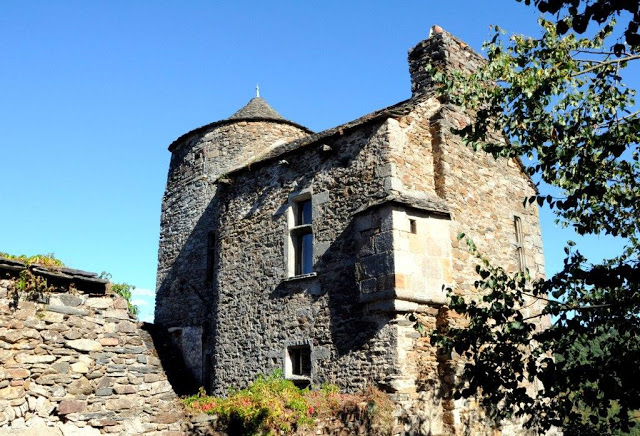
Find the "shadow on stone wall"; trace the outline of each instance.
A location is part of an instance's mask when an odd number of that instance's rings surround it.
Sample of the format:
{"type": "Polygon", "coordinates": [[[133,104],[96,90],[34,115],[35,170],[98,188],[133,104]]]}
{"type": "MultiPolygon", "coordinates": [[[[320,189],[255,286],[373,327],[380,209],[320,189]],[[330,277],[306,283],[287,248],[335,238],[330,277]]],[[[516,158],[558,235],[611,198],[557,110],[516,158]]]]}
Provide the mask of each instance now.
{"type": "Polygon", "coordinates": [[[214,282],[206,282],[207,254],[207,236],[210,231],[215,230],[214,221],[217,198],[214,198],[208,205],[185,242],[181,251],[157,288],[155,317],[155,324],[149,327],[160,357],[165,367],[169,381],[178,395],[188,395],[196,393],[201,386],[210,391],[211,371],[213,367],[202,369],[206,361],[203,357],[212,350],[215,333],[212,328],[215,324],[214,316],[217,294],[214,288],[214,282]],[[197,362],[185,362],[180,344],[181,339],[174,329],[184,327],[203,327],[202,336],[202,349],[197,362]]]}
{"type": "Polygon", "coordinates": [[[323,296],[328,294],[328,306],[330,317],[330,327],[332,343],[336,347],[338,358],[354,351],[359,350],[373,339],[383,326],[388,317],[366,313],[363,304],[359,302],[359,291],[355,274],[355,257],[354,224],[350,223],[340,235],[336,238],[325,252],[318,260],[314,268],[317,274],[315,278],[299,281],[282,281],[268,296],[273,299],[281,299],[296,293],[307,293],[314,302],[323,296]]]}
{"type": "Polygon", "coordinates": [[[183,396],[190,395],[198,391],[200,384],[198,380],[195,380],[186,366],[181,353],[172,342],[171,338],[171,334],[166,327],[147,323],[144,323],[141,330],[148,334],[151,341],[157,353],[168,380],[177,396],[183,396]]]}

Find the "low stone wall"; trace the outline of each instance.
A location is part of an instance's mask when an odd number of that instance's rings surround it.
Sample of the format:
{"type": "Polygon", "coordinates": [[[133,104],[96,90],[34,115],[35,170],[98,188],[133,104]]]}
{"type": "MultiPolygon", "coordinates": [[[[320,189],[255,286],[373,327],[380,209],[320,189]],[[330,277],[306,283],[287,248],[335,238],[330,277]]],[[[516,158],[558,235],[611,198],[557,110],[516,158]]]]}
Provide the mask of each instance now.
{"type": "MultiPolygon", "coordinates": [[[[74,286],[58,285],[54,291],[37,297],[37,301],[16,300],[14,290],[19,268],[3,268],[0,264],[0,434],[69,435],[89,435],[107,433],[126,435],[153,434],[170,436],[185,434],[181,429],[184,415],[155,351],[150,334],[128,312],[126,299],[107,293],[104,284],[100,287],[97,278],[79,274],[93,284],[91,290],[85,293],[81,286],[84,279],[76,280],[74,286]]],[[[53,269],[50,274],[73,276],[53,269]]]]}

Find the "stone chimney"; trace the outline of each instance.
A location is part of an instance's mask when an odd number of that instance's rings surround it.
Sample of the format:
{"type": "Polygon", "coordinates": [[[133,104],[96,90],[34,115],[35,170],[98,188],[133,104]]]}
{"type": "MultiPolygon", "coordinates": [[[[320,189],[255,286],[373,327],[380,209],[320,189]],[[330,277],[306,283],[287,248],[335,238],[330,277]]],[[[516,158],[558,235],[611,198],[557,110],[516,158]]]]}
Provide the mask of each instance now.
{"type": "Polygon", "coordinates": [[[445,31],[435,24],[430,30],[429,38],[419,43],[409,51],[408,57],[411,80],[412,97],[429,92],[433,86],[432,78],[425,70],[425,66],[430,63],[435,67],[447,69],[457,69],[470,72],[475,70],[486,61],[481,55],[471,49],[467,44],[445,31]]]}

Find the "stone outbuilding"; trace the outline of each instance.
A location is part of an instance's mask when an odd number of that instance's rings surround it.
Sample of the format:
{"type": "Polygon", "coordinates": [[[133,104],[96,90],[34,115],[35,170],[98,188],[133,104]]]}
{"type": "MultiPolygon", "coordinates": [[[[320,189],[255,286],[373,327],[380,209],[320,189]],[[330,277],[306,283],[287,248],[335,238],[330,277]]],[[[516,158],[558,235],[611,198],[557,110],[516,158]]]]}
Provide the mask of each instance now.
{"type": "Polygon", "coordinates": [[[169,148],[172,154],[162,211],[155,321],[169,330],[195,385],[201,385],[214,394],[225,394],[229,387],[244,387],[262,373],[283,369],[285,376],[301,386],[331,382],[350,392],[372,384],[390,393],[404,417],[408,434],[448,434],[476,428],[474,434],[490,433],[471,403],[453,400],[451,390],[457,361],[442,354],[414,329],[416,315],[429,329],[447,322],[453,316],[443,306],[446,301],[445,286],[464,296],[475,293],[475,261],[456,235],[465,231],[488,258],[512,270],[528,268],[534,277],[545,273],[537,207],[523,205],[523,198],[535,195],[536,189],[517,160],[496,159],[484,153],[470,151],[450,129],[469,122],[468,114],[435,96],[433,84],[424,67],[427,63],[471,71],[485,60],[459,40],[434,25],[428,38],[409,51],[412,98],[339,126],[317,133],[284,118],[258,96],[229,118],[196,129],[175,140],[169,148]]]}

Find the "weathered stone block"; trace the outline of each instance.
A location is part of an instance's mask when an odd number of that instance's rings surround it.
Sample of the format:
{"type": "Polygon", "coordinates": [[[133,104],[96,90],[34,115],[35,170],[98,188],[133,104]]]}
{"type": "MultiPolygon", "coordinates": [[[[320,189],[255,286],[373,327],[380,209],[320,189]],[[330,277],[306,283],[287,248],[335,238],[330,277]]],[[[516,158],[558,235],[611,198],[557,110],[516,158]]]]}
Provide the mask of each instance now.
{"type": "Polygon", "coordinates": [[[161,413],[157,415],[152,418],[151,422],[161,424],[169,424],[177,422],[184,418],[184,414],[177,411],[167,412],[161,413]]]}
{"type": "Polygon", "coordinates": [[[100,338],[99,340],[99,343],[104,346],[115,346],[119,345],[119,341],[118,338],[112,337],[108,337],[104,338],[100,338]]]}
{"type": "Polygon", "coordinates": [[[84,352],[98,352],[102,351],[102,345],[97,341],[92,340],[88,339],[77,339],[73,340],[66,341],[67,346],[76,350],[84,352]]]}
{"type": "Polygon", "coordinates": [[[55,361],[57,357],[50,355],[39,355],[20,353],[15,356],[16,362],[23,364],[51,363],[55,361]]]}
{"type": "Polygon", "coordinates": [[[124,333],[132,333],[136,331],[137,327],[135,323],[128,321],[121,321],[118,325],[118,331],[124,333]]]}
{"type": "Polygon", "coordinates": [[[103,314],[104,318],[110,318],[124,320],[128,320],[130,319],[130,315],[128,311],[123,309],[115,309],[113,310],[105,310],[103,314]]]}
{"type": "Polygon", "coordinates": [[[89,368],[85,362],[76,362],[70,366],[72,371],[76,373],[78,373],[85,374],[89,372],[89,368]]]}
{"type": "Polygon", "coordinates": [[[83,298],[78,296],[67,294],[57,294],[50,297],[50,305],[55,306],[65,306],[76,307],[82,304],[83,298]]]}
{"type": "Polygon", "coordinates": [[[21,379],[29,377],[30,373],[30,371],[26,369],[22,368],[8,368],[3,372],[5,373],[4,377],[11,379],[21,379]]]}
{"type": "Polygon", "coordinates": [[[0,340],[4,341],[11,344],[15,343],[24,338],[24,337],[20,332],[12,330],[8,330],[0,329],[0,340]]]}
{"type": "Polygon", "coordinates": [[[9,386],[4,388],[0,389],[0,400],[13,400],[19,398],[23,398],[25,394],[25,389],[21,386],[9,386]]]}
{"type": "Polygon", "coordinates": [[[59,306],[47,305],[45,308],[46,311],[67,315],[86,316],[90,314],[87,310],[79,309],[67,306],[59,306]]]}
{"type": "Polygon", "coordinates": [[[98,298],[88,298],[85,303],[86,306],[91,307],[97,309],[103,309],[112,308],[115,302],[109,297],[100,297],[98,298]]]}
{"type": "Polygon", "coordinates": [[[92,385],[86,377],[81,377],[68,385],[67,390],[68,393],[74,395],[90,395],[93,391],[92,385]]]}
{"type": "Polygon", "coordinates": [[[86,401],[72,400],[62,400],[58,405],[58,414],[62,415],[66,415],[72,413],[78,413],[82,412],[86,409],[87,405],[86,401]]]}

